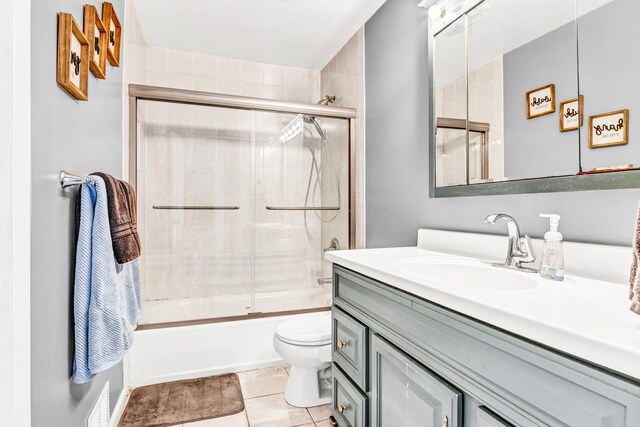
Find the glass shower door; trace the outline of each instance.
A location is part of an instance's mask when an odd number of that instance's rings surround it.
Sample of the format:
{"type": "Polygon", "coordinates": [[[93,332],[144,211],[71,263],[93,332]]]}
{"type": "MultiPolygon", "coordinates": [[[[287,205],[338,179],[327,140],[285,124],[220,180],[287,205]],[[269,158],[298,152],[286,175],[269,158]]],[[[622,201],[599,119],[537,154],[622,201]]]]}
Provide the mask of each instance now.
{"type": "Polygon", "coordinates": [[[319,118],[302,115],[184,104],[161,101],[138,100],[137,163],[138,218],[143,247],[142,270],[143,324],[197,321],[205,319],[238,318],[257,313],[275,313],[328,308],[331,303],[331,266],[324,258],[323,248],[328,248],[335,237],[343,249],[349,247],[349,122],[345,119],[319,118]]]}
{"type": "Polygon", "coordinates": [[[138,163],[137,184],[139,203],[139,224],[143,246],[142,268],[143,278],[143,317],[140,324],[169,322],[245,315],[250,312],[253,278],[252,241],[253,213],[253,178],[252,171],[253,111],[152,101],[138,101],[138,163]]]}
{"type": "Polygon", "coordinates": [[[344,248],[348,248],[348,121],[339,119],[315,118],[298,114],[256,112],[255,153],[256,175],[255,220],[255,311],[266,313],[315,309],[327,307],[331,304],[331,284],[317,280],[331,277],[330,266],[324,259],[323,249],[329,246],[332,238],[337,238],[344,248]]]}

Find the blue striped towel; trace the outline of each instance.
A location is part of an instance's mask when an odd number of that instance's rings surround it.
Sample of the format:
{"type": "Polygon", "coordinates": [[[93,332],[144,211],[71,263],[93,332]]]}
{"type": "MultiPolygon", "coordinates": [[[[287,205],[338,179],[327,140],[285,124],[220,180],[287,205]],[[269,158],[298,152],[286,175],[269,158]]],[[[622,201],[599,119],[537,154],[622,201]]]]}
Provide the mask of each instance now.
{"type": "Polygon", "coordinates": [[[84,383],[89,381],[97,374],[117,364],[133,343],[133,331],[141,314],[140,285],[140,275],[138,259],[122,265],[117,265],[113,251],[108,214],[106,188],[101,177],[93,177],[93,183],[81,185],[80,216],[77,246],[74,291],[75,347],[73,373],[73,382],[84,383]]]}

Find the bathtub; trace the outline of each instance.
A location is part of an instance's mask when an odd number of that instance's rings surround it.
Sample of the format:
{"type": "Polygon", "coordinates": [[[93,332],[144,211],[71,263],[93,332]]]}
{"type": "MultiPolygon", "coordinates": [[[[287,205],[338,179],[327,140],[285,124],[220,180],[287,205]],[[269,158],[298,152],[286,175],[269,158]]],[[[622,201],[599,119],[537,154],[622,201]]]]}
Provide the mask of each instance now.
{"type": "Polygon", "coordinates": [[[187,326],[140,330],[135,332],[135,342],[125,361],[125,378],[127,386],[135,387],[163,382],[207,376],[274,366],[284,363],[273,348],[272,341],[276,327],[284,321],[297,317],[309,316],[309,314],[271,317],[187,326]]]}

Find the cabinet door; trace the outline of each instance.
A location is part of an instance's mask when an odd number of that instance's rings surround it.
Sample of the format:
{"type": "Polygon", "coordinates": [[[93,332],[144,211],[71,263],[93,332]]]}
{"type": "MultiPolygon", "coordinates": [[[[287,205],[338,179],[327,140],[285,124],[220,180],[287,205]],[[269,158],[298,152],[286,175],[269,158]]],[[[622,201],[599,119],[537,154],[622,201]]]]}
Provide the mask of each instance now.
{"type": "Polygon", "coordinates": [[[372,411],[372,425],[376,427],[458,427],[462,425],[462,394],[396,348],[377,335],[373,335],[372,343],[371,376],[372,382],[371,403],[372,411]]]}

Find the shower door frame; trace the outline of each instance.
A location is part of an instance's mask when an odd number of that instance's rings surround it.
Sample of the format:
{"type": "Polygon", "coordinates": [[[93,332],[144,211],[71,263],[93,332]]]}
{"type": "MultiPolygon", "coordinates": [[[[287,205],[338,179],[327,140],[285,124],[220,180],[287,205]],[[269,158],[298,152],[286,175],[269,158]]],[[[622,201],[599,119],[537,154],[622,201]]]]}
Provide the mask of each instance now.
{"type": "MultiPolygon", "coordinates": [[[[129,155],[129,182],[137,191],[138,149],[138,101],[152,101],[238,109],[252,111],[300,114],[321,117],[347,120],[349,128],[348,133],[348,166],[349,172],[348,187],[348,220],[349,236],[348,249],[355,249],[356,235],[356,190],[355,171],[356,147],[355,128],[356,110],[352,108],[318,105],[240,96],[172,88],[134,84],[130,84],[128,88],[129,100],[129,120],[128,133],[129,155]]],[[[137,330],[182,326],[280,316],[330,310],[330,306],[316,308],[282,311],[265,313],[259,312],[234,316],[165,322],[152,324],[138,325],[137,330]]]]}

